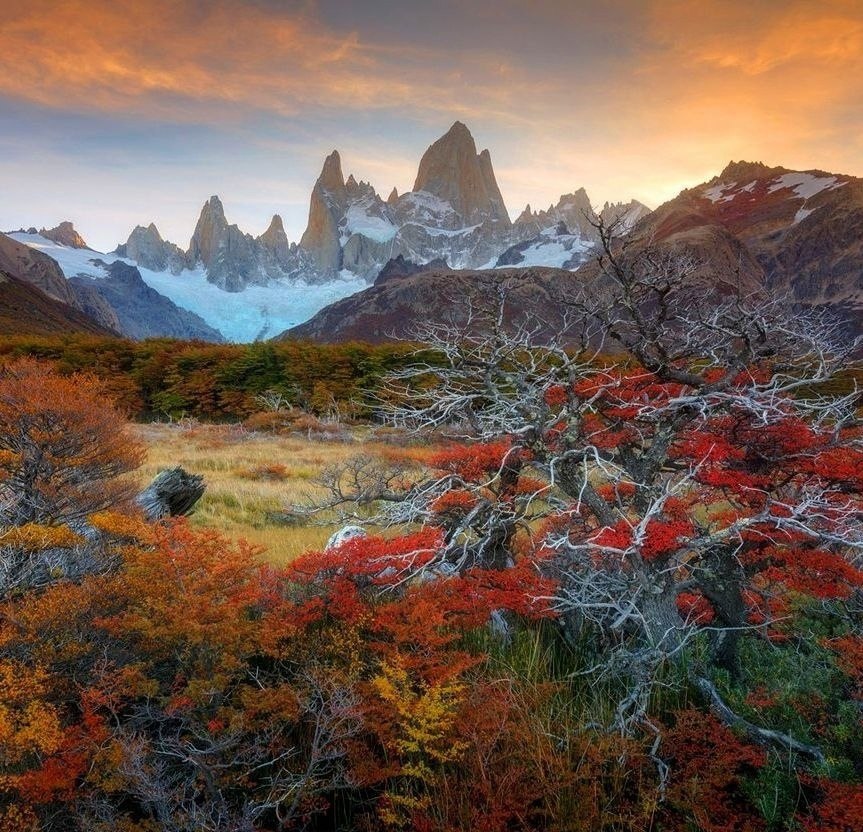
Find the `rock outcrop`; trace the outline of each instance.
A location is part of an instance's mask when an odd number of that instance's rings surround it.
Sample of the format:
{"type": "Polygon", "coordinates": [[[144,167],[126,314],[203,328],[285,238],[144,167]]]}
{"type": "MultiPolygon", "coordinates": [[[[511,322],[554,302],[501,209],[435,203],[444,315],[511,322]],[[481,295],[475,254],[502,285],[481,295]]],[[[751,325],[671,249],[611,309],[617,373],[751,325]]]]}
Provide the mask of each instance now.
{"type": "Polygon", "coordinates": [[[41,229],[38,233],[42,236],[59,244],[73,248],[85,249],[89,247],[70,221],[64,221],[52,229],[41,229]]]}
{"type": "Polygon", "coordinates": [[[449,267],[445,260],[437,259],[424,264],[417,264],[405,259],[403,255],[400,254],[387,262],[374,281],[374,285],[379,285],[385,282],[402,278],[429,271],[446,271],[449,267]]]}
{"type": "Polygon", "coordinates": [[[174,274],[179,274],[188,266],[185,252],[178,246],[163,239],[154,223],[150,223],[146,228],[140,225],[135,227],[131,233],[126,243],[118,246],[114,253],[121,257],[133,260],[141,267],[154,271],[169,271],[174,274]]]}
{"type": "Polygon", "coordinates": [[[49,296],[61,302],[80,309],[75,296],[57,262],[47,255],[4,234],[0,234],[0,269],[9,274],[36,287],[49,296]]]}

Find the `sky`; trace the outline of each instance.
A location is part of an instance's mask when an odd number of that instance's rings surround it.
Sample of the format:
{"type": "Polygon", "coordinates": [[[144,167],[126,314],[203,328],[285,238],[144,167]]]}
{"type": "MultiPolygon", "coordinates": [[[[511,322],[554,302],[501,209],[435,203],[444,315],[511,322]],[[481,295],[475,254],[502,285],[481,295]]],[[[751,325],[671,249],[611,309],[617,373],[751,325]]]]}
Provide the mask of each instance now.
{"type": "Polygon", "coordinates": [[[514,218],[524,206],[546,207],[564,193],[585,186],[594,204],[635,198],[655,207],[684,188],[708,180],[734,158],[863,176],[863,0],[423,0],[0,0],[0,229],[49,226],[70,218],[91,246],[104,251],[125,240],[133,225],[155,222],[165,237],[186,247],[202,204],[212,194],[220,194],[229,220],[252,234],[262,233],[274,212],[282,215],[290,239],[298,240],[306,224],[310,191],[327,153],[339,149],[344,171],[371,182],[382,194],[411,189],[422,152],[458,118],[469,126],[480,149],[488,147],[508,210],[514,218]]]}

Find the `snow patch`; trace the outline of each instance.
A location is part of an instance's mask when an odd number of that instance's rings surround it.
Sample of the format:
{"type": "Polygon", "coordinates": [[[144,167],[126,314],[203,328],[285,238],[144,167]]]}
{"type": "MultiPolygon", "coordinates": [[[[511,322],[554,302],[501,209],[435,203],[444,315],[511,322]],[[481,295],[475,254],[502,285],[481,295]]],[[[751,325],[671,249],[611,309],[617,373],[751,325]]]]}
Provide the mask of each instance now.
{"type": "Polygon", "coordinates": [[[773,181],[768,189],[768,194],[785,189],[793,189],[796,196],[806,200],[825,190],[831,190],[836,189],[844,185],[844,181],[839,182],[836,176],[819,177],[812,174],[795,172],[782,175],[773,181]]]}
{"type": "Polygon", "coordinates": [[[578,255],[582,255],[578,260],[578,266],[595,247],[592,243],[574,235],[561,235],[555,236],[543,235],[543,238],[538,240],[520,252],[523,259],[514,265],[502,265],[498,268],[512,268],[531,267],[535,266],[561,268],[569,261],[578,255]]]}
{"type": "Polygon", "coordinates": [[[721,183],[703,191],[703,196],[713,203],[729,201],[733,199],[733,195],[728,195],[725,193],[736,188],[736,183],[721,183]]]}
{"type": "Polygon", "coordinates": [[[393,239],[398,232],[398,228],[388,220],[382,217],[367,213],[367,204],[361,202],[350,205],[346,214],[346,222],[341,242],[342,246],[351,235],[358,234],[380,243],[386,243],[393,239]]]}

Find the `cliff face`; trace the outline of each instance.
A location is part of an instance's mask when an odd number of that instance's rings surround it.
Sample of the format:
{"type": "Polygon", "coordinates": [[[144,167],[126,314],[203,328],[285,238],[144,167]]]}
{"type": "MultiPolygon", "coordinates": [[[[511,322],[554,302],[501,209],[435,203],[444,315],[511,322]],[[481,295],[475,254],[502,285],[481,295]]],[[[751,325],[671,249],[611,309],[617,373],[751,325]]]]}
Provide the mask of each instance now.
{"type": "Polygon", "coordinates": [[[492,168],[491,159],[488,149],[478,155],[473,137],[465,125],[457,120],[448,132],[429,147],[421,159],[413,190],[426,192],[449,204],[466,224],[493,220],[509,228],[510,222],[492,168]]]}
{"type": "Polygon", "coordinates": [[[347,208],[348,195],[341,167],[340,154],[334,150],[326,159],[321,173],[312,190],[307,227],[300,241],[300,246],[308,253],[312,263],[320,274],[333,275],[341,268],[341,253],[339,223],[347,208]]]}
{"type": "Polygon", "coordinates": [[[78,306],[75,296],[58,264],[50,257],[37,250],[15,240],[4,234],[0,234],[0,269],[10,275],[35,286],[50,297],[77,308],[78,306]]]}

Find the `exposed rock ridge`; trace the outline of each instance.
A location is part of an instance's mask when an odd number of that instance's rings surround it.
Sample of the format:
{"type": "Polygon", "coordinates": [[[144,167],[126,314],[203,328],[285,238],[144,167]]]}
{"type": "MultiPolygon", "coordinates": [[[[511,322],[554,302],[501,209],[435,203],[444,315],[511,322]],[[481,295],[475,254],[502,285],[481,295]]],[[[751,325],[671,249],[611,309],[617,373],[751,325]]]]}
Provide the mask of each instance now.
{"type": "Polygon", "coordinates": [[[42,228],[39,232],[40,235],[52,241],[72,248],[85,249],[89,247],[70,221],[63,221],[53,228],[49,229],[42,228]]]}

